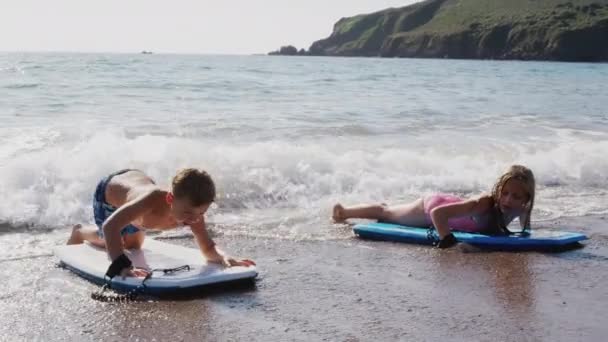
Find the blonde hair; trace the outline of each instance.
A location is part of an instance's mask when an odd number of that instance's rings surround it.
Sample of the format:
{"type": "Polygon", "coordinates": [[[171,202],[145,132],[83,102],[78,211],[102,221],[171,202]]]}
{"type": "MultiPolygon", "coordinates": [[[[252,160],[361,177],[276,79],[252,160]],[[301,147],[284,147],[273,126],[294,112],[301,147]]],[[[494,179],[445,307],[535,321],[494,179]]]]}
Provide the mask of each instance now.
{"type": "Polygon", "coordinates": [[[210,175],[205,171],[193,168],[186,168],[179,171],[172,180],[172,192],[175,198],[185,198],[189,200],[191,205],[198,206],[211,203],[215,200],[216,193],[215,185],[210,175]]]}
{"type": "Polygon", "coordinates": [[[531,213],[534,205],[535,193],[535,179],[531,170],[525,166],[519,165],[512,165],[498,180],[494,186],[492,192],[492,197],[494,204],[494,208],[497,228],[502,231],[507,230],[502,213],[498,208],[500,197],[502,193],[502,189],[509,180],[514,179],[520,181],[523,185],[528,197],[525,206],[524,220],[523,224],[524,230],[530,228],[531,213]]]}

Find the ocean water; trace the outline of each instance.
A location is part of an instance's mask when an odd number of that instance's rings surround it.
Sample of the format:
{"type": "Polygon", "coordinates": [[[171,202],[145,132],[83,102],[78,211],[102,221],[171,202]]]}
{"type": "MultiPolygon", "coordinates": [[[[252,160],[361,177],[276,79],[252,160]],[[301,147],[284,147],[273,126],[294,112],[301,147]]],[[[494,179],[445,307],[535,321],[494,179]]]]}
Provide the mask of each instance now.
{"type": "MultiPolygon", "coordinates": [[[[144,170],[165,186],[178,168],[192,166],[207,169],[216,181],[220,196],[207,218],[216,233],[290,239],[350,239],[350,232],[330,225],[330,207],[337,201],[347,204],[379,201],[398,204],[438,190],[467,196],[489,191],[501,172],[514,162],[529,166],[534,172],[538,183],[533,225],[563,217],[578,217],[608,213],[608,93],[604,87],[608,78],[608,64],[400,59],[239,56],[87,54],[36,54],[0,53],[0,199],[0,246],[16,245],[4,257],[26,254],[66,238],[72,223],[92,223],[91,197],[97,181],[114,170],[129,167],[144,170]]],[[[185,228],[168,234],[189,234],[185,228]]]]}

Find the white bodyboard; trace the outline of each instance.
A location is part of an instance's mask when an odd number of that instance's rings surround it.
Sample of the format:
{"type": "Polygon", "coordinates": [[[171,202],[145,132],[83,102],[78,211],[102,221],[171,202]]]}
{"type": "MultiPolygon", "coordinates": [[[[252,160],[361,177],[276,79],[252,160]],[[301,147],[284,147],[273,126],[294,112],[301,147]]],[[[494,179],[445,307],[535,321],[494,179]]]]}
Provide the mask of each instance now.
{"type": "MultiPolygon", "coordinates": [[[[146,239],[141,250],[126,250],[125,254],[132,261],[134,266],[149,270],[160,269],[172,269],[187,265],[190,268],[164,274],[162,271],[154,272],[150,278],[145,281],[145,293],[154,294],[160,294],[178,292],[213,284],[223,283],[255,278],[257,274],[256,266],[243,267],[239,266],[227,268],[215,263],[207,263],[202,254],[199,250],[171,244],[152,239],[146,239]]],[[[111,262],[105,250],[87,243],[76,245],[66,245],[55,248],[54,253],[60,260],[63,265],[83,277],[99,284],[107,283],[104,276],[111,262]]],[[[118,276],[111,279],[111,288],[120,291],[130,291],[142,285],[143,278],[131,277],[122,278],[118,276]]]]}

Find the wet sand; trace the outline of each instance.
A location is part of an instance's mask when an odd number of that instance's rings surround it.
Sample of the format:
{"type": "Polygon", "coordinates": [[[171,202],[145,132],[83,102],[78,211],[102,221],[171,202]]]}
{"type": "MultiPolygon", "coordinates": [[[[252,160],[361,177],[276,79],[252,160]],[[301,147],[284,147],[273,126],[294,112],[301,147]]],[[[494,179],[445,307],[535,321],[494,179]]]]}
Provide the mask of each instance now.
{"type": "MultiPolygon", "coordinates": [[[[257,261],[260,274],[255,286],[228,292],[213,292],[177,300],[168,299],[125,303],[104,303],[91,299],[90,295],[98,287],[57,266],[57,260],[43,251],[40,256],[0,260],[0,275],[5,279],[0,297],[0,341],[125,341],[397,341],[604,341],[608,333],[608,238],[606,218],[596,217],[556,221],[545,225],[579,227],[592,238],[581,248],[561,253],[468,251],[463,248],[440,251],[429,247],[385,242],[366,241],[355,238],[329,241],[297,241],[218,236],[216,240],[221,246],[257,261]]],[[[190,239],[174,239],[169,242],[193,247],[190,239]]]]}

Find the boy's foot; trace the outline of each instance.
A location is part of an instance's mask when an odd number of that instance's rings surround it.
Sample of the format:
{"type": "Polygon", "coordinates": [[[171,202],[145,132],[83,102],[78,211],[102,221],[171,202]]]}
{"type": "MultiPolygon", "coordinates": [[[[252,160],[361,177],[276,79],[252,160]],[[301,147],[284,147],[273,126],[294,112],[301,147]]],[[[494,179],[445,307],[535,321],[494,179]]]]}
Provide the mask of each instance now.
{"type": "Polygon", "coordinates": [[[67,245],[80,244],[84,242],[80,233],[80,229],[82,228],[82,224],[77,224],[73,226],[71,235],[68,241],[67,240],[67,245]]]}
{"type": "Polygon", "coordinates": [[[344,222],[346,218],[345,219],[344,211],[345,211],[344,207],[340,204],[339,203],[335,205],[333,209],[333,215],[332,217],[334,221],[338,223],[340,222],[344,222]]]}

